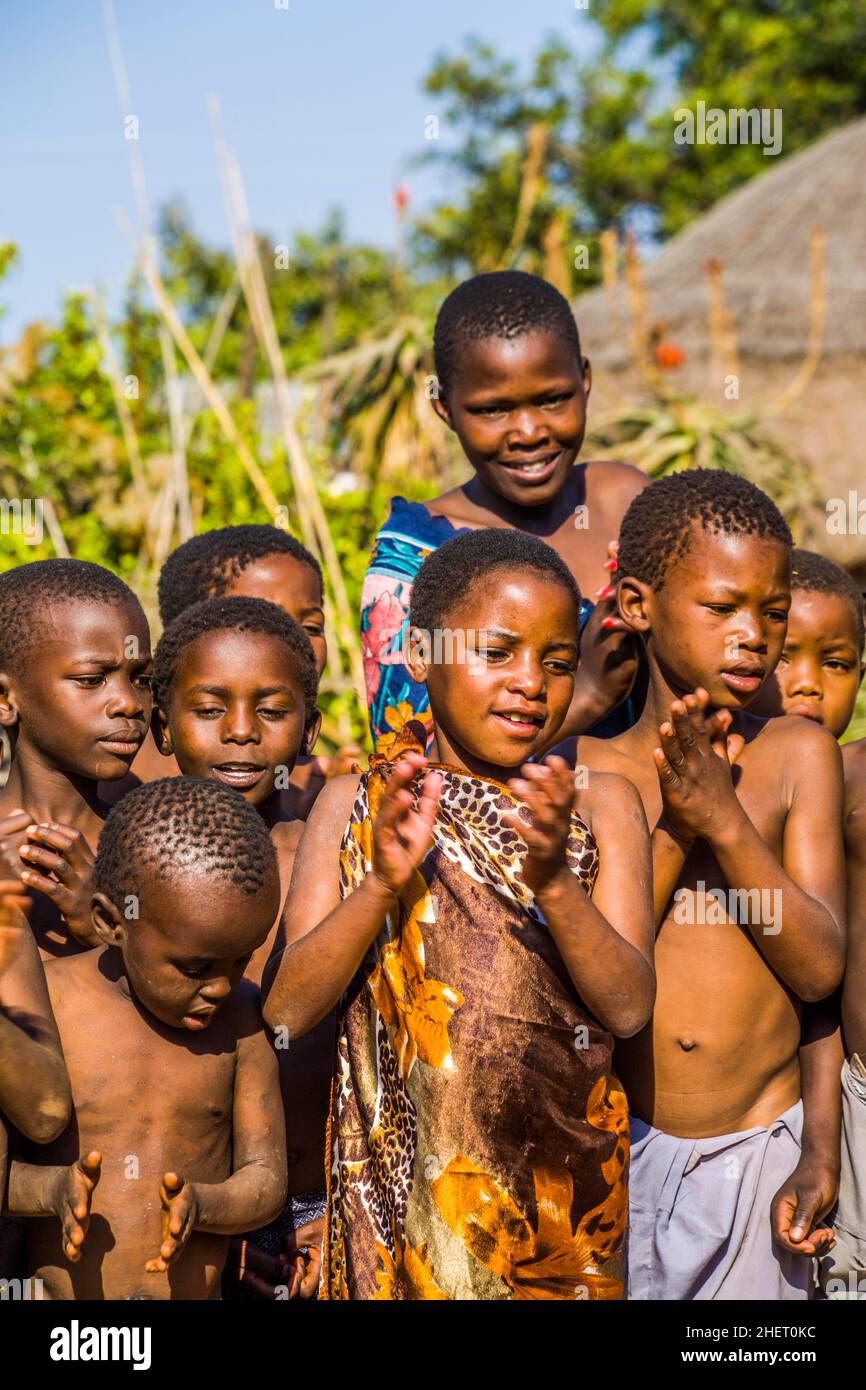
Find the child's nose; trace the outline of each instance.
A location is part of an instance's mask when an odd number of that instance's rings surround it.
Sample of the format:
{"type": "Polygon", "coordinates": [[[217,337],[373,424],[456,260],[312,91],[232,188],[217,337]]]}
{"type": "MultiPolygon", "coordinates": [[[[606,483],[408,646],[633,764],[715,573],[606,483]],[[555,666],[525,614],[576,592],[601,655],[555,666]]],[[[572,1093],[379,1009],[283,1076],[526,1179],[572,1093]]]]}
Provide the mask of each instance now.
{"type": "Polygon", "coordinates": [[[509,688],[515,691],[519,691],[527,695],[539,693],[543,686],[543,669],[540,663],[528,657],[524,661],[515,663],[510,673],[508,684],[509,688]]]}
{"type": "Polygon", "coordinates": [[[226,977],[218,977],[207,982],[200,992],[200,997],[215,1005],[224,1001],[232,991],[231,981],[226,977]]]}
{"type": "Polygon", "coordinates": [[[116,681],[111,683],[107,714],[112,715],[125,715],[130,717],[139,713],[143,710],[145,697],[147,693],[145,689],[138,687],[123,677],[116,681]]]}
{"type": "Polygon", "coordinates": [[[512,428],[509,433],[509,444],[524,447],[532,446],[545,440],[548,436],[547,422],[545,418],[537,409],[527,408],[516,412],[512,418],[512,428]]]}
{"type": "Polygon", "coordinates": [[[787,683],[790,694],[815,694],[819,692],[820,686],[819,672],[811,662],[803,661],[792,664],[789,668],[789,675],[787,683]]]}
{"type": "Polygon", "coordinates": [[[250,711],[240,708],[231,711],[227,720],[224,741],[231,743],[245,743],[257,740],[257,731],[255,722],[250,711]]]}

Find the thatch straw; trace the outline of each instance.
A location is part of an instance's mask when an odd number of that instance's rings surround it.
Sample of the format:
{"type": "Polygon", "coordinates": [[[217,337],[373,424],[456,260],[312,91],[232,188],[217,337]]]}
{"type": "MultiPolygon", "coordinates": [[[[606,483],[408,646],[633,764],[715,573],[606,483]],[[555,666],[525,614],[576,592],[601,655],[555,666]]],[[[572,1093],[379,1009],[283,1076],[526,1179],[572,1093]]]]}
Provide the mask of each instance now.
{"type": "MultiPolygon", "coordinates": [[[[642,268],[651,316],[665,321],[666,330],[690,358],[704,358],[708,352],[708,299],[704,265],[714,256],[724,264],[726,302],[736,326],[740,356],[763,361],[802,359],[810,354],[813,341],[812,233],[818,220],[826,220],[824,356],[866,355],[866,117],[862,117],[792,156],[766,160],[768,170],[735,191],[673,239],[642,268]]],[[[622,368],[629,366],[629,353],[618,340],[615,319],[608,306],[608,289],[598,288],[578,299],[575,309],[587,352],[599,366],[622,368]]],[[[619,312],[626,307],[618,293],[619,312]]]]}

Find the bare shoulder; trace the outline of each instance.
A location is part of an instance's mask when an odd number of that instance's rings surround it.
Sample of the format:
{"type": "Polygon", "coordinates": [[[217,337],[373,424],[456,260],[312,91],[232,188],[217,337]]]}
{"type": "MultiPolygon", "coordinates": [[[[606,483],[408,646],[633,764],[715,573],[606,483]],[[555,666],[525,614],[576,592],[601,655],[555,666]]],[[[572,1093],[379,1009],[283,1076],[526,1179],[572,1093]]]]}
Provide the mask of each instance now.
{"type": "Polygon", "coordinates": [[[72,997],[80,1002],[81,993],[91,991],[98,981],[98,963],[105,950],[95,948],[65,957],[54,958],[44,962],[45,977],[54,1010],[62,1007],[64,999],[72,997]]]}
{"type": "Polygon", "coordinates": [[[585,767],[594,775],[605,773],[614,774],[627,779],[634,761],[619,746],[619,739],[602,739],[582,734],[574,743],[572,755],[575,768],[585,767]]]}
{"type": "Polygon", "coordinates": [[[747,719],[756,727],[747,734],[747,744],[759,750],[764,756],[797,758],[797,764],[792,767],[785,765],[787,772],[800,770],[808,774],[809,768],[803,766],[804,760],[817,758],[841,765],[839,746],[831,733],[813,720],[794,715],[764,719],[746,715],[747,719]]]}
{"type": "Polygon", "coordinates": [[[590,772],[586,786],[575,790],[575,809],[597,833],[616,829],[620,833],[636,830],[648,834],[646,816],[640,795],[634,784],[623,774],[611,772],[590,772]]]}
{"type": "Polygon", "coordinates": [[[830,813],[835,804],[840,811],[844,793],[842,761],[838,744],[830,732],[814,721],[803,717],[788,715],[755,722],[764,724],[747,743],[738,761],[749,771],[753,787],[762,789],[762,795],[777,799],[791,812],[795,806],[818,813],[819,807],[830,813]]]}
{"type": "Polygon", "coordinates": [[[651,479],[643,472],[633,465],[616,460],[593,460],[586,463],[586,484],[588,493],[601,494],[611,500],[620,502],[624,509],[633,498],[649,486],[651,479]]]}

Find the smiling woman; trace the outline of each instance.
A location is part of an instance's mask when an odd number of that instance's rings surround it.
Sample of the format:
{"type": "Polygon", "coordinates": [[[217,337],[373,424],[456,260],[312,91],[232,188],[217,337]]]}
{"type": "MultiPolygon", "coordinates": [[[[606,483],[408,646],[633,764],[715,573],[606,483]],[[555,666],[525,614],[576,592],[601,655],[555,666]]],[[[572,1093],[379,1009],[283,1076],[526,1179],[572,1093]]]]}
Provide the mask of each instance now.
{"type": "MultiPolygon", "coordinates": [[[[580,605],[581,663],[563,737],[595,726],[628,697],[637,670],[638,648],[623,630],[612,603],[610,549],[627,506],[647,481],[636,469],[611,461],[576,463],[585,432],[591,373],[568,302],[546,281],[519,271],[478,275],[457,288],[444,302],[437,321],[434,341],[439,390],[432,406],[456,435],[475,475],[467,483],[423,504],[393,498],[391,513],[376,539],[362,594],[362,642],[371,726],[377,751],[385,753],[408,718],[417,717],[430,726],[428,698],[403,660],[408,613],[415,575],[428,555],[456,534],[486,528],[513,529],[537,535],[559,553],[586,594],[580,605]]],[[[626,704],[609,727],[595,732],[614,732],[632,722],[633,712],[626,704]]]]}

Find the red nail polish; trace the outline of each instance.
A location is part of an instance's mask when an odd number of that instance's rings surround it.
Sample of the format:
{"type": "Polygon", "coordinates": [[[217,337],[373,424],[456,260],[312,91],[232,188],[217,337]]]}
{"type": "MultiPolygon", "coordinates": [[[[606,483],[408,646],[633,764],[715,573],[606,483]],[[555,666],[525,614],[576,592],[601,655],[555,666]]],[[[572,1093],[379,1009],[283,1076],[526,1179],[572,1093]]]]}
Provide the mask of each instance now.
{"type": "Polygon", "coordinates": [[[617,561],[613,558],[608,558],[604,563],[603,567],[612,572],[616,570],[617,566],[617,561]]]}
{"type": "Polygon", "coordinates": [[[608,617],[603,620],[601,624],[602,629],[607,630],[613,628],[616,624],[616,619],[612,617],[608,617]]]}

